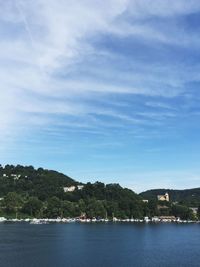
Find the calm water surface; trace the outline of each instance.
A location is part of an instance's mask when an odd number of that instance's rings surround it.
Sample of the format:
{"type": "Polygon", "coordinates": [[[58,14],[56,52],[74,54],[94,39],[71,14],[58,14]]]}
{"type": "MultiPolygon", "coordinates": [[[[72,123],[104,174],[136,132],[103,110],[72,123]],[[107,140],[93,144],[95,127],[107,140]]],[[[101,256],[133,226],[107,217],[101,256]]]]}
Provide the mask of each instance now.
{"type": "Polygon", "coordinates": [[[196,224],[187,225],[165,224],[133,224],[129,223],[81,224],[76,223],[62,224],[33,225],[22,223],[5,224],[1,222],[0,227],[0,267],[61,267],[65,266],[74,267],[90,267],[135,266],[147,267],[156,266],[162,266],[176,267],[183,266],[187,267],[194,266],[200,266],[200,225],[196,224]]]}

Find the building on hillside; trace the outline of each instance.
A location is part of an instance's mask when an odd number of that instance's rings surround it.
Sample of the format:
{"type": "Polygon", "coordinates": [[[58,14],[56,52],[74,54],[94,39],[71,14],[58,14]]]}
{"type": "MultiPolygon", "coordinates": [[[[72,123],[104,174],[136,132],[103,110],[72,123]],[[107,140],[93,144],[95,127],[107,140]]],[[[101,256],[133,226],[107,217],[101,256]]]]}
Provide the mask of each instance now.
{"type": "Polygon", "coordinates": [[[169,202],[169,195],[170,194],[166,193],[163,195],[157,195],[158,202],[159,201],[165,201],[169,202]]]}
{"type": "Polygon", "coordinates": [[[84,186],[85,185],[77,185],[77,189],[80,190],[82,190],[84,186]]]}
{"type": "Polygon", "coordinates": [[[12,174],[11,173],[11,177],[15,180],[18,180],[21,176],[22,175],[12,174]]]}
{"type": "Polygon", "coordinates": [[[148,200],[146,199],[141,200],[145,203],[148,203],[148,200]]]}
{"type": "Polygon", "coordinates": [[[75,191],[76,187],[75,186],[71,186],[69,187],[63,187],[64,192],[71,192],[75,191]]]}

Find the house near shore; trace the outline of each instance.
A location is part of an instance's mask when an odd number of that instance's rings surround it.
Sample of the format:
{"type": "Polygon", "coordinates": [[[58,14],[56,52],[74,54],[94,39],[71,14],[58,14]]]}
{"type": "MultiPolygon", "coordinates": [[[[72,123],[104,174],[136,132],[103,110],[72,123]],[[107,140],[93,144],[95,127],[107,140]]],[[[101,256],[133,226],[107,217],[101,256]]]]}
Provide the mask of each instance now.
{"type": "Polygon", "coordinates": [[[163,195],[157,195],[158,202],[159,201],[165,201],[169,202],[169,195],[170,194],[166,193],[163,195]]]}
{"type": "Polygon", "coordinates": [[[176,220],[179,219],[174,216],[159,216],[160,221],[167,222],[174,221],[178,221],[176,220]]]}
{"type": "Polygon", "coordinates": [[[153,217],[152,218],[152,222],[159,222],[160,221],[159,217],[155,216],[153,217]]]}

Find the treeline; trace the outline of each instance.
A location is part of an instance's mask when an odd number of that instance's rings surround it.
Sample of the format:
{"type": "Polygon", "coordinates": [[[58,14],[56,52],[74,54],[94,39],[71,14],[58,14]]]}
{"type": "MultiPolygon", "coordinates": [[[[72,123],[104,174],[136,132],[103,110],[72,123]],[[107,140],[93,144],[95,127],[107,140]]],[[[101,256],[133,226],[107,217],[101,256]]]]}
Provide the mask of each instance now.
{"type": "Polygon", "coordinates": [[[93,184],[87,183],[82,190],[76,190],[72,192],[63,193],[59,196],[52,196],[45,199],[41,199],[36,196],[31,196],[23,194],[22,195],[15,192],[9,192],[0,203],[2,214],[6,214],[11,217],[16,216],[23,216],[27,215],[35,217],[45,217],[49,218],[64,217],[74,217],[85,216],[89,218],[97,217],[102,218],[111,218],[114,216],[120,218],[143,218],[145,215],[145,205],[140,197],[130,190],[123,188],[116,184],[105,185],[102,183],[97,182],[93,184]]]}
{"type": "Polygon", "coordinates": [[[91,218],[94,217],[102,217],[102,218],[115,216],[122,218],[142,218],[144,215],[145,206],[142,200],[142,198],[129,189],[124,189],[117,184],[110,184],[106,185],[103,183],[97,182],[93,184],[89,183],[85,184],[82,190],[77,189],[73,192],[64,192],[64,187],[77,186],[79,183],[71,178],[55,171],[47,170],[41,168],[35,169],[31,166],[26,167],[19,165],[15,166],[11,165],[7,165],[4,167],[0,165],[0,197],[3,198],[0,202],[1,210],[1,214],[7,214],[7,216],[14,216],[14,214],[18,216],[48,217],[52,218],[61,217],[74,217],[84,215],[91,218]]]}
{"type": "Polygon", "coordinates": [[[200,219],[200,206],[199,204],[197,214],[195,214],[191,208],[181,203],[176,202],[176,203],[169,201],[171,202],[163,201],[158,201],[155,199],[150,199],[146,207],[146,215],[150,217],[157,216],[173,216],[178,217],[183,220],[195,220],[200,219]]]}
{"type": "Polygon", "coordinates": [[[51,218],[64,217],[77,217],[84,216],[88,218],[98,217],[99,218],[110,218],[115,217],[123,219],[130,218],[143,218],[145,215],[150,217],[164,215],[172,215],[180,217],[183,219],[194,219],[194,215],[190,209],[182,204],[164,203],[160,203],[154,199],[150,200],[148,203],[144,203],[142,197],[131,190],[124,188],[117,184],[105,184],[100,182],[83,184],[83,187],[80,191],[77,186],[79,183],[71,178],[55,171],[47,170],[40,168],[35,170],[32,166],[24,167],[20,165],[15,166],[11,165],[7,165],[4,167],[0,166],[0,216],[24,218],[25,217],[51,218]],[[72,192],[64,192],[64,187],[74,186],[77,188],[72,192]]]}

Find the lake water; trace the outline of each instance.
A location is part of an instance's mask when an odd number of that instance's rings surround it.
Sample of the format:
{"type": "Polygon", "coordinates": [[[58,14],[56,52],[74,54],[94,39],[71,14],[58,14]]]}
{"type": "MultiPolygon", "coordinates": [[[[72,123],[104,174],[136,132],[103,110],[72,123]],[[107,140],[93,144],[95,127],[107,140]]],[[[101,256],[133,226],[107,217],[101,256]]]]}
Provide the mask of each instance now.
{"type": "Polygon", "coordinates": [[[87,224],[75,223],[62,224],[32,225],[24,223],[0,223],[0,267],[62,267],[108,267],[117,266],[122,267],[137,266],[141,267],[162,266],[176,267],[183,266],[187,267],[194,266],[200,266],[200,224],[179,225],[175,224],[155,224],[113,223],[91,223],[87,224]]]}

